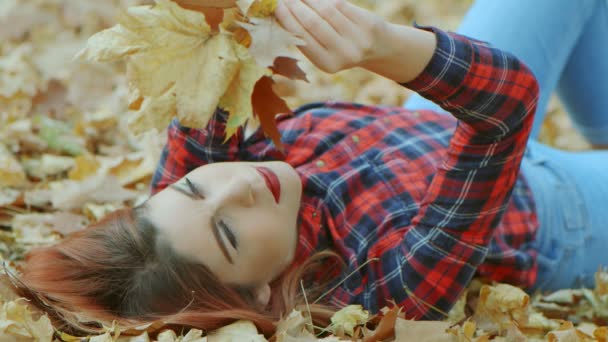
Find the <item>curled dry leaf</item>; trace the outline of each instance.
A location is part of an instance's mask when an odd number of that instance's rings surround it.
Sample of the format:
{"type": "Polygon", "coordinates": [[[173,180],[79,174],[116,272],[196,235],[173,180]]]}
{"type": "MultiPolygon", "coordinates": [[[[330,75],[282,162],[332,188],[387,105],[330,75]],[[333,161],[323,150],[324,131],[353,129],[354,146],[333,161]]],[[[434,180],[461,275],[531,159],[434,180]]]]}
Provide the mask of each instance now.
{"type": "Polygon", "coordinates": [[[311,320],[303,316],[301,311],[295,309],[288,315],[280,320],[277,326],[275,336],[276,337],[275,342],[286,342],[296,340],[314,340],[315,338],[311,331],[312,331],[311,320]]]}
{"type": "Polygon", "coordinates": [[[568,321],[564,321],[560,327],[560,328],[547,334],[547,340],[550,342],[578,342],[597,341],[593,336],[590,336],[578,329],[574,327],[573,323],[568,321]]]}
{"type": "Polygon", "coordinates": [[[514,323],[523,325],[528,321],[529,307],[529,297],[522,289],[506,284],[499,284],[494,286],[485,285],[481,287],[478,304],[475,313],[475,320],[480,328],[486,331],[502,331],[514,323]]]}
{"type": "Polygon", "coordinates": [[[328,329],[337,335],[345,334],[349,336],[354,336],[354,331],[356,326],[363,325],[369,320],[370,316],[368,311],[364,310],[361,305],[348,305],[335,313],[331,318],[331,324],[328,329]]]}
{"type": "Polygon", "coordinates": [[[382,341],[389,339],[395,336],[395,325],[401,310],[400,306],[395,306],[390,309],[385,311],[382,317],[375,330],[368,333],[367,329],[363,329],[365,337],[363,338],[363,342],[367,342],[382,341]]]}

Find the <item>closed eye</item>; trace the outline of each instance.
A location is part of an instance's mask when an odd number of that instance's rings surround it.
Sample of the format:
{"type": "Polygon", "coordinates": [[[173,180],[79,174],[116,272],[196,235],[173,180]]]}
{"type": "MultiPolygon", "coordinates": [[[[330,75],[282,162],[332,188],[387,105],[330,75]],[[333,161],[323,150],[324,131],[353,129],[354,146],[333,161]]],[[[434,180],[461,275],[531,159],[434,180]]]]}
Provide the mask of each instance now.
{"type": "Polygon", "coordinates": [[[235,236],[232,230],[223,220],[218,220],[218,224],[222,229],[226,237],[227,238],[234,249],[237,250],[238,244],[235,236]]]}
{"type": "Polygon", "coordinates": [[[199,198],[204,199],[205,198],[196,186],[191,182],[189,178],[185,177],[184,176],[187,185],[192,194],[199,198]]]}

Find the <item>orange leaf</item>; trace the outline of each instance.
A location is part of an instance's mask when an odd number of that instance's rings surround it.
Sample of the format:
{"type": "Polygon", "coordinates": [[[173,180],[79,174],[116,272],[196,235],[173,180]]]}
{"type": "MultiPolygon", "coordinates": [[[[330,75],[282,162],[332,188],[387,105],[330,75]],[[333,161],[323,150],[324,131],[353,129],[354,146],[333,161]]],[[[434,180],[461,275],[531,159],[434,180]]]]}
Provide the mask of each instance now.
{"type": "Polygon", "coordinates": [[[220,23],[223,21],[224,16],[224,12],[223,8],[234,7],[234,1],[230,0],[174,0],[177,4],[186,9],[202,12],[205,16],[205,18],[210,27],[212,31],[218,31],[220,23]]]}
{"type": "Polygon", "coordinates": [[[296,59],[290,57],[280,56],[274,60],[274,63],[271,69],[274,73],[288,78],[294,80],[302,80],[308,82],[305,72],[298,66],[296,59]]]}
{"type": "Polygon", "coordinates": [[[382,341],[390,338],[394,338],[395,332],[395,324],[401,309],[399,306],[395,306],[386,312],[371,335],[367,336],[363,340],[363,342],[382,341]]]}
{"type": "Polygon", "coordinates": [[[284,146],[280,140],[281,138],[277,125],[275,117],[277,114],[284,113],[292,114],[292,112],[287,105],[284,100],[277,96],[272,87],[273,87],[274,82],[271,77],[263,76],[256,84],[252,96],[252,104],[254,113],[260,121],[263,130],[266,136],[270,138],[281,152],[285,153],[284,146]]]}

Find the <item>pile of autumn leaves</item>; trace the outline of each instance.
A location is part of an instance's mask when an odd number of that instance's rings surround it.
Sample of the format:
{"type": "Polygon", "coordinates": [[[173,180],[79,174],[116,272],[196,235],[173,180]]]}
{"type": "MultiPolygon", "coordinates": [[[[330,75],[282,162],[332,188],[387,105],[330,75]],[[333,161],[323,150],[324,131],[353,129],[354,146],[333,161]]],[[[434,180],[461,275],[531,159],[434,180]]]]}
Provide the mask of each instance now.
{"type": "MultiPolygon", "coordinates": [[[[273,114],[289,112],[287,106],[275,92],[277,79],[302,80],[306,78],[293,55],[293,46],[302,42],[282,29],[270,15],[276,1],[238,0],[238,7],[214,12],[190,11],[169,0],[157,0],[153,6],[137,6],[140,0],[110,0],[99,2],[76,0],[1,0],[0,5],[0,228],[0,256],[15,266],[29,248],[51,244],[123,205],[133,205],[147,198],[147,187],[162,145],[159,135],[150,134],[132,135],[155,128],[162,132],[173,115],[191,126],[203,127],[218,105],[230,113],[228,136],[245,123],[255,126],[260,122],[266,134],[279,144],[273,114]],[[127,8],[112,28],[117,8],[127,8]],[[72,60],[80,49],[79,60],[72,60]]],[[[388,308],[380,315],[372,317],[359,306],[348,306],[335,315],[329,327],[313,328],[305,312],[292,311],[278,326],[273,341],[302,341],[351,339],[369,341],[394,338],[400,341],[431,339],[439,341],[466,341],[544,339],[563,341],[605,341],[608,315],[608,273],[598,271],[595,289],[567,290],[532,299],[521,290],[507,285],[486,286],[474,283],[450,313],[447,322],[417,322],[405,320],[397,308],[388,308]]],[[[80,339],[55,330],[46,316],[15,296],[5,276],[0,278],[0,340],[75,341],[80,339]]],[[[237,322],[214,332],[190,331],[184,336],[162,328],[162,322],[125,331],[115,325],[106,327],[88,341],[266,341],[250,322],[237,322]]],[[[329,94],[328,87],[343,83],[356,84],[359,92],[369,86],[370,92],[363,96],[385,104],[399,104],[404,94],[398,86],[389,89],[388,81],[362,74],[317,75],[301,63],[312,85],[329,94]],[[377,97],[392,95],[392,101],[377,97]],[[362,77],[355,83],[352,77],[362,77]]],[[[383,1],[384,11],[393,15],[421,7],[432,13],[432,3],[416,1],[383,1]]],[[[360,4],[372,6],[373,1],[361,0],[360,4]]],[[[357,98],[335,95],[344,100],[357,98]]]]}
{"type": "MultiPolygon", "coordinates": [[[[332,317],[330,326],[315,328],[305,312],[293,310],[278,323],[275,334],[268,340],[260,334],[253,323],[246,321],[238,321],[217,330],[206,333],[197,329],[191,329],[184,335],[178,336],[175,331],[164,328],[161,321],[122,331],[118,325],[104,326],[99,333],[85,338],[92,342],[148,342],[152,341],[167,342],[262,341],[285,342],[337,341],[424,341],[466,342],[505,341],[557,341],[565,342],[608,341],[608,327],[586,322],[575,325],[570,320],[605,322],[608,317],[608,273],[600,270],[596,275],[596,289],[564,290],[545,296],[537,296],[533,300],[519,288],[504,284],[491,286],[474,283],[448,314],[446,321],[420,321],[406,320],[398,307],[386,308],[378,315],[372,316],[358,305],[351,305],[343,308],[332,317]]],[[[24,299],[15,296],[6,277],[0,276],[1,307],[0,312],[0,341],[83,341],[84,337],[76,337],[54,329],[47,315],[30,307],[24,299]]]]}

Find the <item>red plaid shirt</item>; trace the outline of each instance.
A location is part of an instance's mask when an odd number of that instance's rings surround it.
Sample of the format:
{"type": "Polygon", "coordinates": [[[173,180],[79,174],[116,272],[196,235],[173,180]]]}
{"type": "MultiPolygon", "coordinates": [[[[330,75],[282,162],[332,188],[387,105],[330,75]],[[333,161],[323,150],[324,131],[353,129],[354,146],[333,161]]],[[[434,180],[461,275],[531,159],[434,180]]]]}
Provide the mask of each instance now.
{"type": "Polygon", "coordinates": [[[532,286],[536,277],[535,253],[530,245],[535,237],[537,223],[532,196],[519,170],[532,123],[538,94],[537,82],[529,69],[513,56],[485,44],[460,35],[427,27],[437,35],[438,47],[430,63],[419,77],[405,86],[439,104],[454,116],[427,111],[412,112],[399,107],[381,107],[339,102],[313,103],[297,109],[294,117],[281,116],[278,121],[287,155],[282,155],[260,131],[245,139],[241,130],[224,145],[224,129],[227,115],[219,110],[205,130],[185,128],[174,120],[168,130],[168,140],[153,180],[152,191],[156,192],[178,180],[192,169],[211,162],[284,160],[295,168],[303,180],[303,194],[300,215],[300,237],[296,260],[301,261],[315,252],[330,247],[344,257],[347,266],[328,299],[333,304],[340,306],[358,302],[374,313],[392,300],[402,306],[408,317],[439,319],[448,311],[475,274],[524,286],[532,286]]]}

